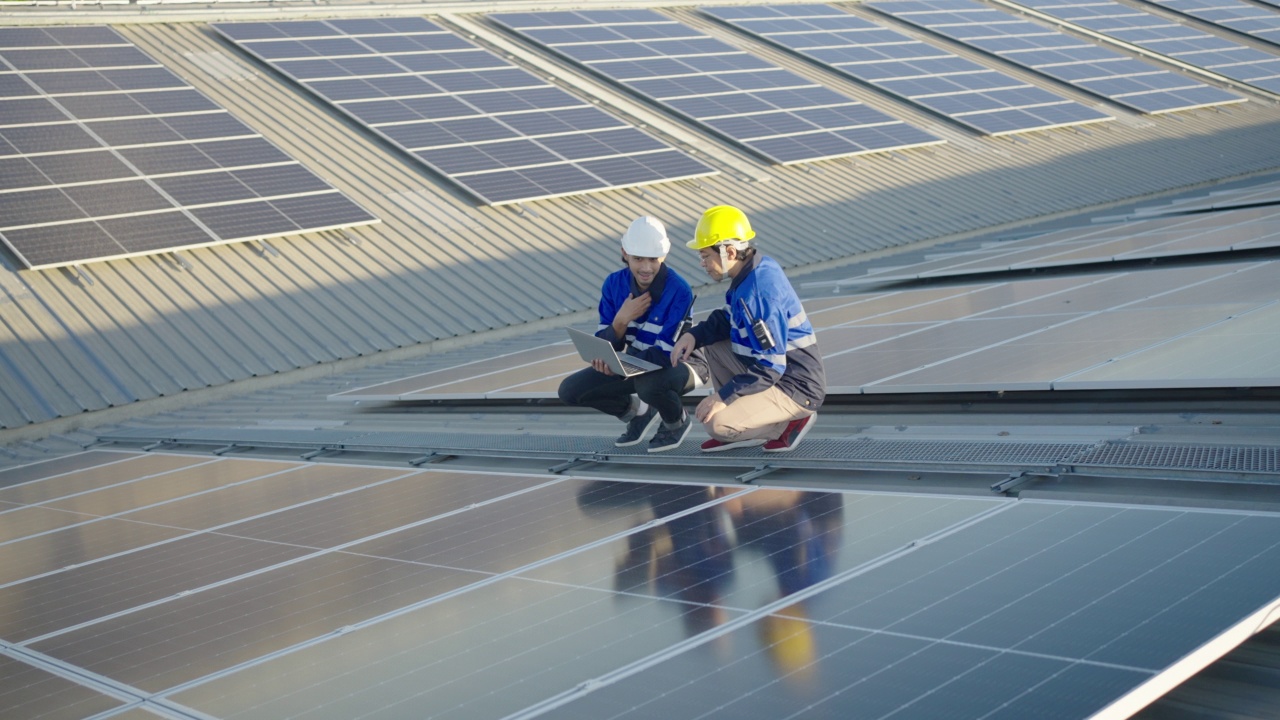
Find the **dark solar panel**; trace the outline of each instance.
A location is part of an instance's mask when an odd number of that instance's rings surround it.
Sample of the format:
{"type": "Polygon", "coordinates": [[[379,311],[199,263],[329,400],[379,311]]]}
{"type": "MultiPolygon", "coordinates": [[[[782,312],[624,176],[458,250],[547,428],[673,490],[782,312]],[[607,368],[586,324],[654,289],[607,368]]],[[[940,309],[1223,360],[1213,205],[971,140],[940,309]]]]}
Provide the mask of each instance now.
{"type": "Polygon", "coordinates": [[[827,5],[716,7],[702,9],[706,14],[925,107],[984,134],[1000,134],[1106,120],[1109,116],[882,26],[827,5]]]}
{"type": "Polygon", "coordinates": [[[865,106],[850,97],[837,94],[791,72],[753,56],[650,10],[532,13],[503,13],[490,15],[491,19],[657,102],[774,161],[790,163],[938,143],[938,138],[865,106]],[[837,108],[847,111],[804,115],[799,110],[816,107],[837,108]],[[870,127],[893,127],[891,132],[858,133],[870,127]],[[811,102],[798,101],[807,94],[811,102]]]}
{"type": "MultiPolygon", "coordinates": [[[[1214,24],[1267,41],[1280,46],[1280,16],[1274,9],[1262,7],[1237,0],[1146,0],[1155,4],[1184,14],[1214,24]]],[[[1280,0],[1258,0],[1274,7],[1280,7],[1280,0]]]]}
{"type": "Polygon", "coordinates": [[[643,149],[625,149],[588,142],[589,134],[603,128],[626,128],[626,123],[459,36],[420,18],[394,18],[382,20],[224,24],[214,25],[224,35],[488,204],[499,204],[714,174],[715,170],[691,158],[683,164],[650,164],[673,172],[610,173],[607,179],[587,169],[581,162],[640,153],[681,154],[656,138],[643,149]],[[562,154],[553,147],[562,138],[578,139],[604,154],[562,154]]]}
{"type": "Polygon", "coordinates": [[[105,27],[0,28],[0,59],[18,72],[0,72],[0,236],[27,267],[40,268],[351,225],[366,224],[377,220],[112,30],[105,27]],[[301,196],[331,210],[286,216],[260,201],[301,196]],[[219,228],[198,220],[191,207],[200,207],[219,219],[219,228]],[[225,173],[191,174],[218,168],[244,168],[241,179],[225,173]]]}
{"type": "MultiPolygon", "coordinates": [[[[1280,57],[1223,38],[1208,34],[1165,18],[1132,7],[1095,0],[1020,0],[1020,4],[1085,29],[1112,37],[1276,94],[1280,94],[1280,57]]],[[[1192,6],[1201,0],[1173,0],[1172,5],[1192,6]]],[[[1280,33],[1280,15],[1275,24],[1280,33]]]]}
{"type": "Polygon", "coordinates": [[[1245,101],[1239,95],[1184,77],[1000,10],[968,0],[875,0],[866,5],[909,23],[956,40],[1144,113],[1160,113],[1245,101]]]}

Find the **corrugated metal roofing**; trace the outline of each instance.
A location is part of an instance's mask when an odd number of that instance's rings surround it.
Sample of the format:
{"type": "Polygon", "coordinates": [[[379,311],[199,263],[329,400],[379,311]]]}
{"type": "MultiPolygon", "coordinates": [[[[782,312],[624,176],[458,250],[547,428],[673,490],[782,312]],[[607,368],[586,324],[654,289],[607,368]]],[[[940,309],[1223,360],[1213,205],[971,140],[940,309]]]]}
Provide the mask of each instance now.
{"type": "MultiPolygon", "coordinates": [[[[594,307],[599,279],[616,265],[616,238],[632,217],[651,213],[665,220],[674,238],[685,238],[703,207],[726,201],[747,208],[769,253],[791,268],[838,261],[860,253],[906,245],[1280,167],[1280,107],[1257,100],[1231,109],[1144,119],[1109,107],[1120,119],[1104,128],[1042,132],[1014,140],[975,137],[714,23],[691,9],[666,8],[661,11],[946,137],[950,143],[941,147],[785,168],[767,165],[670,118],[647,123],[654,132],[669,126],[678,145],[700,137],[701,157],[724,171],[719,177],[533,203],[514,209],[478,207],[444,181],[379,142],[302,91],[237,53],[202,22],[115,24],[124,35],[383,219],[380,226],[251,244],[187,251],[179,254],[86,265],[81,276],[65,271],[7,273],[0,319],[8,338],[0,358],[0,427],[11,428],[240,380],[568,315],[594,307]]],[[[597,94],[642,124],[657,111],[554,60],[541,58],[538,69],[572,92],[597,94]]],[[[436,18],[527,59],[540,55],[489,26],[480,14],[436,18]]],[[[675,251],[670,261],[680,272],[701,280],[691,255],[675,251]]],[[[513,5],[467,6],[475,12],[513,5]]],[[[0,23],[32,20],[16,13],[0,23]]]]}

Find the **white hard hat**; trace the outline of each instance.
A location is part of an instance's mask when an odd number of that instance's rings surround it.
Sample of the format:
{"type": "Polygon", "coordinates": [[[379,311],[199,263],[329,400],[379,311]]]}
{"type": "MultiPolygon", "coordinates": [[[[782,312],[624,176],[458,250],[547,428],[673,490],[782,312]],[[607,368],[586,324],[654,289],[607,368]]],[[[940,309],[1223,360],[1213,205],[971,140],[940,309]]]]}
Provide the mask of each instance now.
{"type": "Polygon", "coordinates": [[[631,223],[621,240],[622,248],[627,254],[638,257],[652,257],[656,258],[665,257],[670,249],[670,243],[663,225],[658,219],[650,216],[641,216],[631,223]]]}

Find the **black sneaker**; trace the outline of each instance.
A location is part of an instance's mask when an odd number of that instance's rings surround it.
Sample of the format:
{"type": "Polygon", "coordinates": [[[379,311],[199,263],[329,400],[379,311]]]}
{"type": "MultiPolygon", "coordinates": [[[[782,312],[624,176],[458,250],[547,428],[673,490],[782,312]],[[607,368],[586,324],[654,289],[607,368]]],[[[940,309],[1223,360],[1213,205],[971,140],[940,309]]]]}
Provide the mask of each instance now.
{"type": "Polygon", "coordinates": [[[635,416],[628,422],[625,432],[615,440],[615,447],[627,447],[639,444],[650,434],[661,421],[661,417],[655,408],[651,407],[646,413],[635,416]]]}
{"type": "Polygon", "coordinates": [[[681,423],[675,427],[669,428],[664,423],[650,442],[648,450],[650,453],[661,452],[673,449],[681,445],[690,431],[692,424],[690,416],[686,413],[681,423]]]}

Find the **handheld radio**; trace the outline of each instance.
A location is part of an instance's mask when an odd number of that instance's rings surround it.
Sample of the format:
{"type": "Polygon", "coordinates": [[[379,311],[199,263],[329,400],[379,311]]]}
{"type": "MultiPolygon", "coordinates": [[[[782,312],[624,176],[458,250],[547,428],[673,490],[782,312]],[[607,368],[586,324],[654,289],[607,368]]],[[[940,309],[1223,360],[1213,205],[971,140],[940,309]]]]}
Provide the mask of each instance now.
{"type": "Polygon", "coordinates": [[[774,348],[775,343],[767,326],[761,319],[753,318],[744,300],[740,299],[740,304],[747,318],[751,325],[751,329],[762,350],[769,350],[774,348]]]}

